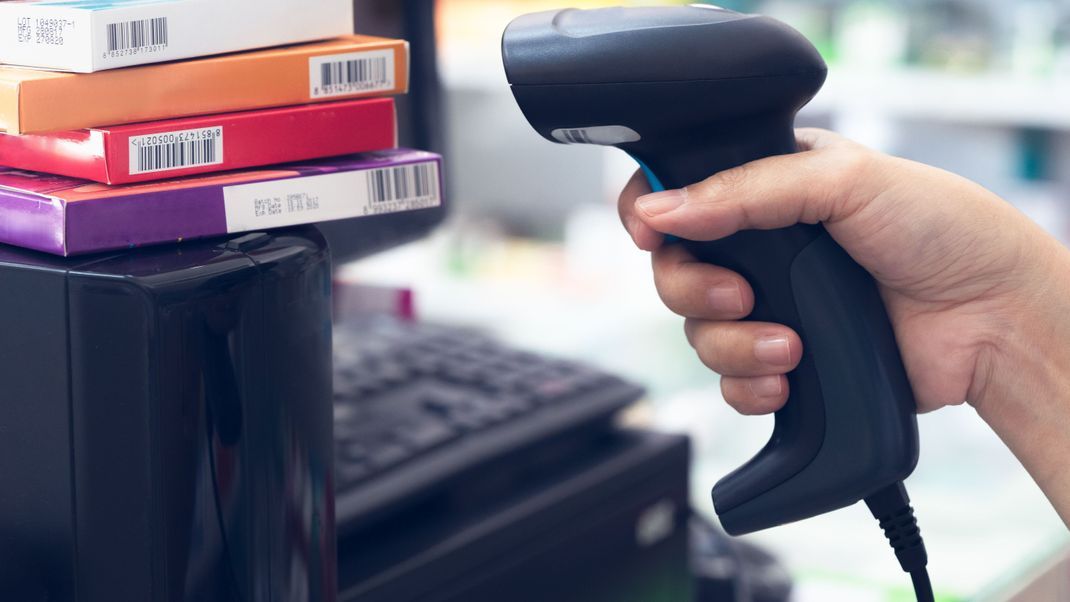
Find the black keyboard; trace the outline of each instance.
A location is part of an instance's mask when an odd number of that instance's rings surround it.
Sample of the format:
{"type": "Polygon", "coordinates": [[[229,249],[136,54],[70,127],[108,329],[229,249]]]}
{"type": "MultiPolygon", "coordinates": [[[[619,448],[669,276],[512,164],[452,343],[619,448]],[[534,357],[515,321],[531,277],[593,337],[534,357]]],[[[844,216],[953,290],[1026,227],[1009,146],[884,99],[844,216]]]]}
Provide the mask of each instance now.
{"type": "Polygon", "coordinates": [[[609,431],[615,413],[643,395],[643,388],[591,367],[516,350],[473,330],[409,322],[378,315],[337,325],[334,330],[336,515],[340,534],[366,526],[435,496],[449,495],[453,489],[474,490],[504,473],[520,471],[520,457],[535,462],[568,453],[571,446],[609,431]]]}

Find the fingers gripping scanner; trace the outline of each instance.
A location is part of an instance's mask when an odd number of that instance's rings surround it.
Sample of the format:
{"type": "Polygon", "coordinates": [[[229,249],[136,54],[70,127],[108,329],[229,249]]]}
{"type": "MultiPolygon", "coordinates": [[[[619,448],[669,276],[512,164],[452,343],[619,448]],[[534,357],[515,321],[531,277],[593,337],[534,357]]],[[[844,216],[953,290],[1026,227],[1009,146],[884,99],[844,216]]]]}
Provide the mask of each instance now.
{"type": "MultiPolygon", "coordinates": [[[[506,72],[517,102],[531,125],[544,137],[554,142],[611,145],[626,151],[641,164],[653,189],[681,188],[721,171],[764,157],[796,152],[793,117],[818,91],[826,78],[826,66],[815,48],[797,31],[769,17],[742,14],[705,5],[548,11],[518,17],[505,30],[502,49],[506,72]]],[[[919,454],[915,404],[886,312],[873,280],[820,226],[803,224],[772,231],[745,231],[714,242],[681,241],[698,259],[736,270],[752,284],[756,298],[751,320],[783,323],[795,329],[804,340],[805,352],[797,369],[788,375],[791,396],[776,416],[772,437],[754,458],[715,484],[712,500],[724,528],[731,534],[743,534],[828,512],[866,499],[875,515],[910,509],[901,483],[914,469],[919,454]]],[[[924,555],[912,514],[908,522],[924,555]]]]}

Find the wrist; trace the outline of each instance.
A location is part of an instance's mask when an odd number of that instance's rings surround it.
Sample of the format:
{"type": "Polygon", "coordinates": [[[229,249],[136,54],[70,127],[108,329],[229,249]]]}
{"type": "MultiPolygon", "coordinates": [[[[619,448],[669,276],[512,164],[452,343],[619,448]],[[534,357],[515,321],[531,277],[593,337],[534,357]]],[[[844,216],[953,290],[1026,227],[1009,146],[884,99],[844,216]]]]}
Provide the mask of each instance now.
{"type": "Polygon", "coordinates": [[[1017,301],[995,310],[993,322],[997,329],[978,352],[969,400],[983,420],[1000,436],[1053,502],[1063,519],[1070,525],[1070,472],[1065,470],[1065,461],[1070,455],[1070,438],[1066,434],[1070,418],[1070,291],[1070,251],[1053,241],[1041,247],[1023,272],[1026,277],[1014,295],[1017,301]]]}

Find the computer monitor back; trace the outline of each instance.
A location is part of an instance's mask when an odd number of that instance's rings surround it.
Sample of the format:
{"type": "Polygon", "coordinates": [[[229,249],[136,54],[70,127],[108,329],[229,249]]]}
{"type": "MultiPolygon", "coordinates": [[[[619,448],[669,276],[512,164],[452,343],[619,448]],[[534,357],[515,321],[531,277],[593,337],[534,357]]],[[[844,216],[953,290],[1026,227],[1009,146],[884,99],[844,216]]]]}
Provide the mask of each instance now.
{"type": "Polygon", "coordinates": [[[0,599],[89,602],[286,601],[335,599],[336,572],[332,469],[330,255],[317,230],[306,228],[77,259],[60,259],[0,246],[0,599]]]}

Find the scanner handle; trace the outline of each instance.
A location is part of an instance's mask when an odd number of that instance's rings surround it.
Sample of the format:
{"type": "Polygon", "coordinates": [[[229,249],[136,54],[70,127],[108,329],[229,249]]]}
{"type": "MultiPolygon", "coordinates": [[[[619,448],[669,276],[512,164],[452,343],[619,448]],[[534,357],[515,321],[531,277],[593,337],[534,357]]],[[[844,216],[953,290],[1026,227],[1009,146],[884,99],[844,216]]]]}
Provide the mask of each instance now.
{"type": "MultiPolygon", "coordinates": [[[[734,270],[746,278],[754,290],[755,306],[747,320],[777,322],[793,328],[803,338],[804,350],[800,365],[787,376],[790,391],[786,405],[775,414],[775,425],[769,442],[748,462],[719,481],[712,491],[715,507],[727,533],[742,534],[801,519],[851,504],[885,485],[906,478],[917,463],[918,449],[914,401],[885,308],[873,279],[830,236],[822,225],[801,224],[777,230],[741,232],[713,242],[680,241],[698,259],[734,270]]],[[[784,115],[761,115],[700,131],[630,143],[625,149],[642,164],[653,189],[680,188],[705,179],[712,174],[763,157],[796,152],[792,112],[784,115]]]]}

